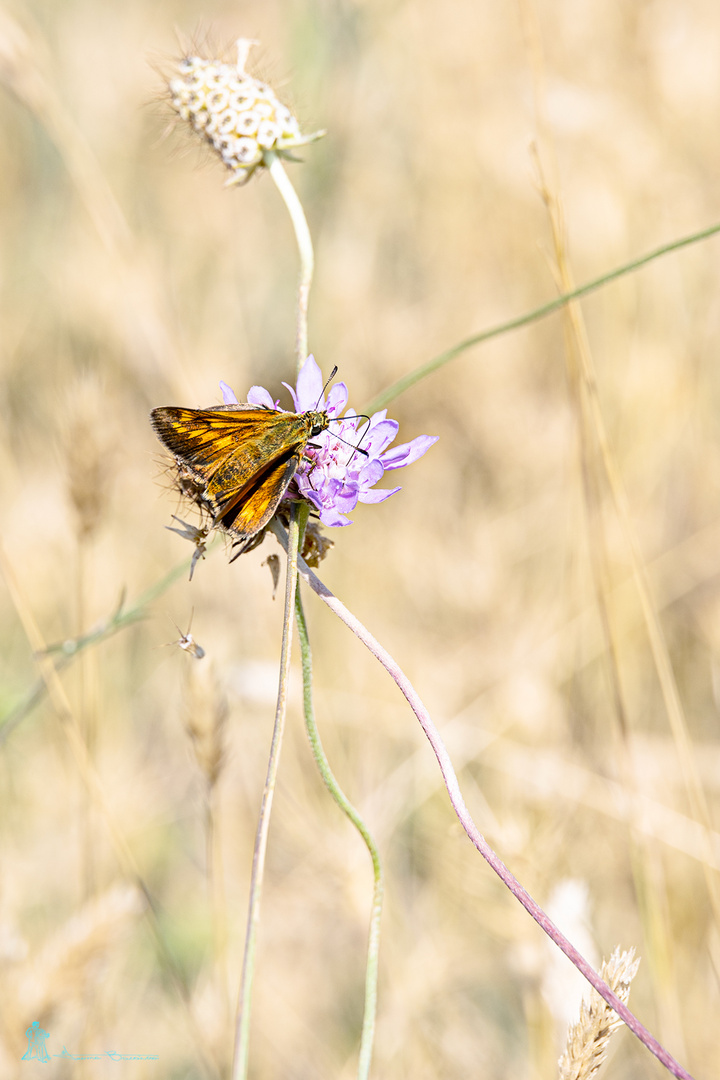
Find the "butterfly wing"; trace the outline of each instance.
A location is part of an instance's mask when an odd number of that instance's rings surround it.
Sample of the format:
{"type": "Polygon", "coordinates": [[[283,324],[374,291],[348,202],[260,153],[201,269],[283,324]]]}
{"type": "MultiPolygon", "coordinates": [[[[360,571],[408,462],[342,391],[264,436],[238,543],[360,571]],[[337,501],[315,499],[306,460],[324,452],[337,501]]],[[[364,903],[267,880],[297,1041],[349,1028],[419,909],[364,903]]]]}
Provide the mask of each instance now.
{"type": "Polygon", "coordinates": [[[266,430],[266,426],[275,414],[258,407],[237,405],[227,409],[196,410],[177,407],[155,408],[151,414],[151,422],[156,433],[165,446],[201,479],[207,482],[232,458],[238,457],[238,471],[251,473],[257,457],[251,450],[266,430]],[[243,461],[248,461],[244,471],[243,461]]]}
{"type": "Polygon", "coordinates": [[[156,434],[198,486],[195,496],[210,509],[216,521],[243,538],[251,537],[270,520],[298,466],[303,448],[309,437],[309,424],[303,415],[270,410],[251,405],[237,404],[204,410],[164,407],[153,410],[151,420],[156,434]]]}
{"type": "Polygon", "coordinates": [[[231,495],[216,509],[216,519],[228,530],[241,539],[250,538],[262,529],[273,516],[297,468],[301,458],[301,450],[297,450],[277,459],[262,472],[258,474],[250,485],[241,491],[231,495]]]}

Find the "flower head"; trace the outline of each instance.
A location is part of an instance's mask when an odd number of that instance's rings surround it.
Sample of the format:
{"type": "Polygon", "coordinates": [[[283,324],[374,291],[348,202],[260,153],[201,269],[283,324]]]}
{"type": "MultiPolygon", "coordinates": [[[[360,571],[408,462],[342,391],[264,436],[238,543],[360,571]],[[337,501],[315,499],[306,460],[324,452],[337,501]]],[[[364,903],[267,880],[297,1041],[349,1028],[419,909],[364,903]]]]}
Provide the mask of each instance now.
{"type": "Polygon", "coordinates": [[[207,140],[233,174],[229,184],[246,182],[256,169],[263,166],[265,153],[272,150],[284,157],[295,147],[311,142],[322,136],[324,131],[302,136],[297,120],[289,109],[279,101],[271,87],[249,75],[244,68],[253,41],[238,39],[238,59],[236,65],[189,55],[180,61],[177,75],[168,82],[172,106],[181,118],[189,122],[195,131],[207,140]]]}
{"type": "MultiPolygon", "coordinates": [[[[437,440],[437,436],[421,435],[407,443],[390,448],[399,430],[398,422],[387,418],[385,409],[366,420],[351,409],[340,415],[347,406],[348,392],[344,383],[334,384],[325,399],[322,373],[314,358],[309,356],[299,374],[295,389],[286,384],[297,412],[312,410],[326,411],[332,423],[306,446],[302,460],[288,489],[288,498],[305,498],[315,509],[321,522],[328,526],[344,526],[352,523],[348,516],[359,503],[380,503],[401,489],[397,487],[375,490],[385,472],[404,467],[419,459],[437,440]]],[[[280,407],[263,387],[253,386],[246,397],[249,403],[276,410],[280,407]]],[[[235,396],[226,384],[221,383],[225,404],[237,403],[235,396]]]]}

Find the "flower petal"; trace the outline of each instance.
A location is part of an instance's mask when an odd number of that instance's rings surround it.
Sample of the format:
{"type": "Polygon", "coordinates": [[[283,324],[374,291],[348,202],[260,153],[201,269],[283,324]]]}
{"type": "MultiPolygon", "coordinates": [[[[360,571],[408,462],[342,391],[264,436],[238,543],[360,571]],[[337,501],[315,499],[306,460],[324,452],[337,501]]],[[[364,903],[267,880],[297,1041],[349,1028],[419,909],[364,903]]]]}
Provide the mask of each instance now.
{"type": "Polygon", "coordinates": [[[234,392],[226,383],[221,380],[219,384],[222,392],[223,400],[224,404],[238,404],[237,398],[234,392]]]}
{"type": "Polygon", "coordinates": [[[296,412],[301,411],[296,393],[294,388],[287,383],[283,382],[282,384],[290,393],[293,400],[294,408],[296,412]]]}
{"type": "Polygon", "coordinates": [[[304,485],[301,491],[302,496],[314,506],[318,511],[322,511],[323,507],[323,504],[319,494],[307,486],[304,485]]]}
{"type": "Polygon", "coordinates": [[[327,395],[327,412],[332,416],[336,416],[344,409],[347,404],[348,396],[348,390],[346,385],[342,382],[332,386],[327,395]]]}
{"type": "Polygon", "coordinates": [[[298,375],[296,387],[296,406],[299,411],[321,408],[324,387],[322,373],[311,353],[307,358],[298,375]]]}
{"type": "Polygon", "coordinates": [[[398,492],[402,488],[398,486],[392,489],[382,489],[362,492],[359,496],[358,502],[369,504],[376,504],[384,501],[392,495],[398,492]]]}
{"type": "Polygon", "coordinates": [[[262,406],[270,409],[275,410],[276,406],[269,392],[264,388],[260,386],[252,386],[247,395],[247,401],[252,404],[262,406]]]}
{"type": "Polygon", "coordinates": [[[357,504],[359,497],[359,490],[357,485],[346,485],[335,496],[333,501],[338,510],[345,514],[353,511],[357,504]]]}
{"type": "Polygon", "coordinates": [[[331,527],[345,526],[353,523],[343,515],[338,513],[334,508],[330,507],[322,510],[319,515],[321,523],[331,527]]]}
{"type": "Polygon", "coordinates": [[[402,444],[387,451],[381,455],[380,459],[385,469],[393,469],[403,467],[413,463],[426,453],[429,448],[438,440],[438,436],[421,435],[407,443],[402,444]]]}
{"type": "Polygon", "coordinates": [[[379,482],[383,475],[385,470],[380,460],[374,458],[362,467],[359,473],[358,479],[363,488],[368,488],[379,482]]]}
{"type": "Polygon", "coordinates": [[[361,443],[362,448],[368,452],[371,457],[378,457],[382,452],[395,438],[399,429],[399,425],[396,421],[383,419],[379,423],[372,425],[366,438],[363,439],[361,443]]]}

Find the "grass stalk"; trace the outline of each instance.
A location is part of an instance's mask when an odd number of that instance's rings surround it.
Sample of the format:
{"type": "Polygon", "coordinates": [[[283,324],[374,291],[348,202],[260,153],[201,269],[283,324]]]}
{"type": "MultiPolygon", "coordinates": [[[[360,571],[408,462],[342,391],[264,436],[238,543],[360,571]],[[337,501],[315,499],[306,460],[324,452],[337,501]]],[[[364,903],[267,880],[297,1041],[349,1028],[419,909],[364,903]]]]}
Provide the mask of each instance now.
{"type": "Polygon", "coordinates": [[[265,784],[257,827],[253,859],[243,963],[235,1029],[235,1042],[232,1075],[233,1080],[244,1080],[247,1076],[249,1052],[249,1036],[253,979],[269,827],[285,724],[291,653],[293,616],[297,583],[298,548],[300,532],[306,522],[300,520],[301,515],[305,517],[310,510],[293,504],[288,535],[285,603],[278,692],[274,725],[265,784]]]}
{"type": "Polygon", "coordinates": [[[380,923],[383,903],[384,885],[382,866],[377,845],[360,815],[350,802],[340,787],[331,769],[323,748],[314,713],[312,685],[312,655],[301,595],[298,588],[295,603],[296,617],[302,656],[303,688],[303,699],[306,727],[313,755],[320,774],[332,798],[360,834],[369,852],[373,869],[373,895],[367,953],[364,1011],[358,1067],[358,1080],[367,1080],[371,1062],[376,1022],[380,923]]]}
{"type": "Polygon", "coordinates": [[[115,820],[107,800],[100,776],[90,757],[79,726],[55,664],[48,651],[41,632],[1,543],[0,545],[0,570],[29,643],[33,651],[51,703],[70,748],[77,770],[95,805],[104,818],[119,863],[123,871],[138,886],[146,901],[144,913],[157,948],[160,959],[182,1002],[203,1075],[207,1077],[218,1076],[217,1065],[205,1046],[190,1005],[190,993],[184,977],[169,949],[161,930],[158,906],[143,877],[125,836],[115,820]]]}
{"type": "Polygon", "coordinates": [[[703,241],[720,233],[720,221],[707,227],[665,244],[578,287],[562,292],[560,296],[524,314],[469,336],[408,373],[393,383],[363,407],[369,415],[383,408],[402,394],[473,347],[532,324],[560,310],[574,300],[582,298],[615,281],[636,271],[662,257],[703,241]]]}

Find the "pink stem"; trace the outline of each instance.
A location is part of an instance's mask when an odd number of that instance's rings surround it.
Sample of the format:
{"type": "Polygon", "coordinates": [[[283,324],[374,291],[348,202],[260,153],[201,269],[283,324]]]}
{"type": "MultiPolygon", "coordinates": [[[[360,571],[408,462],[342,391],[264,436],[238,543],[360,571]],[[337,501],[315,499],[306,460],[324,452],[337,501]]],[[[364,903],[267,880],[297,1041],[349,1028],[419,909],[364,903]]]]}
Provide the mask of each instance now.
{"type": "MultiPolygon", "coordinates": [[[[475,847],[530,915],[563,952],[652,1054],[679,1080],[693,1080],[692,1076],[670,1055],[600,977],[591,966],[555,925],[493,851],[476,826],[465,804],[451,760],[443,742],[422,701],[407,677],[390,655],[359,621],[307,566],[303,559],[298,557],[298,571],[313,590],[327,605],[355,634],[385,668],[402,692],[419,721],[436,755],[453,808],[465,831],[475,847]]],[[[273,528],[274,532],[285,548],[287,538],[283,530],[273,528]]]]}

